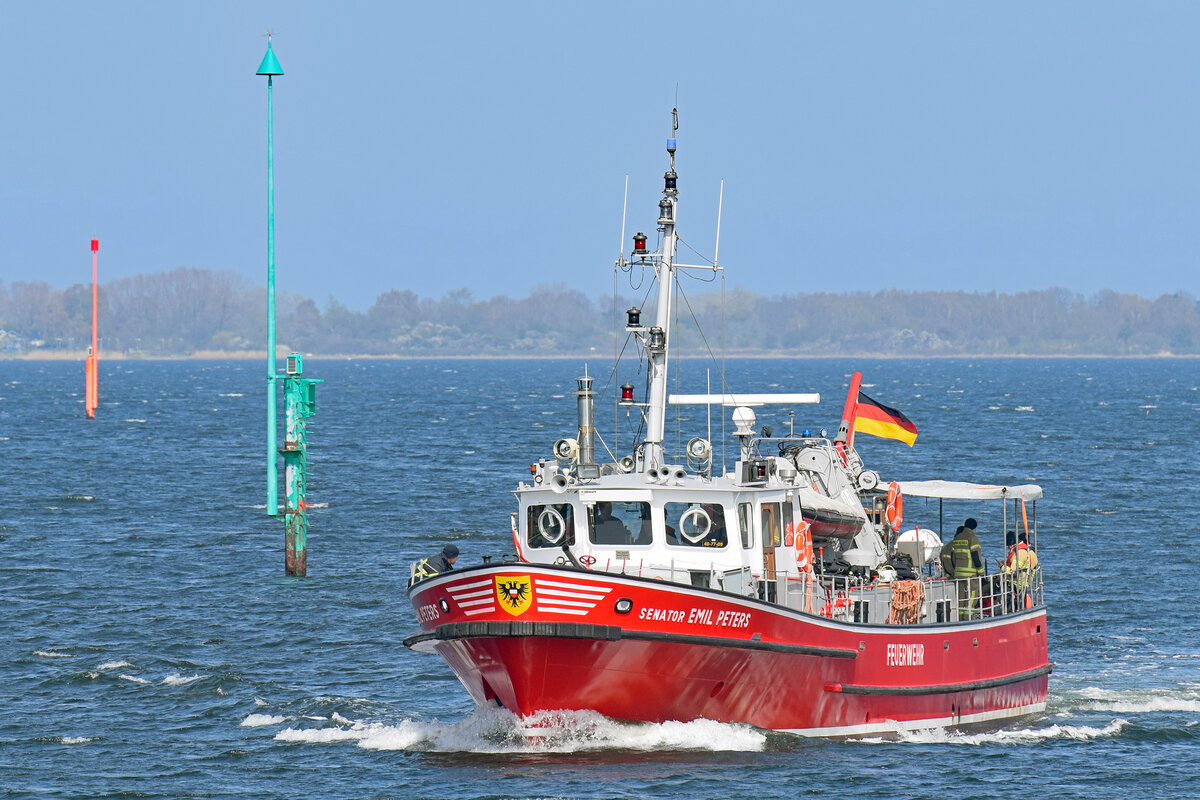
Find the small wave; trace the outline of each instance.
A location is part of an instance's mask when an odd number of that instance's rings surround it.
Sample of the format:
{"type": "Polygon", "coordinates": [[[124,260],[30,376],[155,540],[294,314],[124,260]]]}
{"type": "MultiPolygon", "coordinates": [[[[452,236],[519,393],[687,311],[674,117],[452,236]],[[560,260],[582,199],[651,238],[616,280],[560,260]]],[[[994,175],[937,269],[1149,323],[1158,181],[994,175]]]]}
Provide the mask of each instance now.
{"type": "Polygon", "coordinates": [[[59,738],[60,742],[65,745],[85,744],[94,741],[94,737],[84,737],[80,736],[78,737],[64,736],[59,738]]]}
{"type": "Polygon", "coordinates": [[[148,685],[151,681],[138,677],[122,673],[118,675],[118,678],[129,682],[148,685]]]}
{"type": "Polygon", "coordinates": [[[1034,412],[1035,408],[1031,406],[1018,406],[1014,408],[1014,411],[1019,412],[1034,412]]]}
{"type": "Polygon", "coordinates": [[[1164,689],[1126,690],[1111,690],[1089,687],[1078,692],[1078,698],[1068,702],[1072,710],[1108,712],[1126,714],[1176,712],[1200,712],[1200,691],[1192,690],[1181,691],[1164,689]]]}
{"type": "Polygon", "coordinates": [[[129,662],[122,660],[116,661],[108,661],[100,664],[95,668],[98,670],[105,671],[109,671],[126,667],[131,667],[134,665],[129,662]]]}
{"type": "Polygon", "coordinates": [[[200,679],[205,676],[200,675],[182,676],[176,673],[164,677],[162,681],[162,685],[175,686],[179,686],[186,685],[200,679]]]}
{"type": "Polygon", "coordinates": [[[239,398],[245,395],[242,393],[220,393],[219,396],[225,398],[239,398]]]}
{"type": "Polygon", "coordinates": [[[75,502],[91,502],[95,500],[94,496],[82,494],[70,494],[63,497],[64,500],[75,502]]]}
{"type": "Polygon", "coordinates": [[[144,424],[148,421],[145,419],[132,418],[124,420],[125,423],[136,424],[144,424]]]}
{"type": "Polygon", "coordinates": [[[306,507],[310,509],[325,509],[329,507],[329,502],[324,502],[322,503],[307,503],[306,507]]]}
{"type": "MultiPolygon", "coordinates": [[[[1087,726],[1074,726],[1054,724],[1041,728],[1002,730],[983,733],[966,733],[944,728],[897,732],[899,742],[923,744],[961,744],[970,745],[1001,744],[1020,745],[1054,739],[1064,739],[1084,741],[1115,736],[1130,723],[1118,718],[1102,728],[1087,726]]],[[[888,741],[881,738],[860,739],[864,743],[880,744],[888,741]]]]}
{"type": "Polygon", "coordinates": [[[253,698],[256,706],[261,707],[267,706],[269,704],[268,701],[257,696],[253,698]]]}
{"type": "Polygon", "coordinates": [[[48,651],[38,650],[33,652],[33,655],[44,658],[69,658],[73,657],[73,654],[60,652],[53,650],[48,651]]]}
{"type": "Polygon", "coordinates": [[[282,716],[255,713],[247,716],[240,724],[241,727],[259,727],[278,724],[285,722],[287,718],[282,716]]]}
{"type": "Polygon", "coordinates": [[[699,720],[688,722],[642,723],[617,722],[594,712],[543,712],[521,719],[505,709],[479,709],[456,723],[429,722],[405,719],[396,724],[354,722],[347,720],[339,726],[307,729],[289,728],[275,734],[278,741],[316,743],[355,741],[360,748],[375,750],[412,750],[446,752],[516,753],[564,753],[607,750],[626,751],[762,751],[766,741],[766,734],[747,725],[699,720]]]}

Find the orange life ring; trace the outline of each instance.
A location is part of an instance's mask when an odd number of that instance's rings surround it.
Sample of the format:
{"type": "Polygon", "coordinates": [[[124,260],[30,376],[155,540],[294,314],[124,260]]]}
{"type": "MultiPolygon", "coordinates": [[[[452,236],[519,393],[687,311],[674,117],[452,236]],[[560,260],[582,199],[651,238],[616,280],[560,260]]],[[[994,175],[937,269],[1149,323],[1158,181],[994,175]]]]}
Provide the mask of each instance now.
{"type": "Polygon", "coordinates": [[[810,572],[813,564],[813,548],[810,523],[802,519],[800,521],[789,525],[788,537],[793,538],[796,552],[797,567],[800,572],[810,572]]]}
{"type": "Polygon", "coordinates": [[[888,487],[885,516],[888,524],[893,530],[898,530],[902,524],[903,516],[903,497],[901,493],[899,485],[896,481],[891,481],[888,487]]]}

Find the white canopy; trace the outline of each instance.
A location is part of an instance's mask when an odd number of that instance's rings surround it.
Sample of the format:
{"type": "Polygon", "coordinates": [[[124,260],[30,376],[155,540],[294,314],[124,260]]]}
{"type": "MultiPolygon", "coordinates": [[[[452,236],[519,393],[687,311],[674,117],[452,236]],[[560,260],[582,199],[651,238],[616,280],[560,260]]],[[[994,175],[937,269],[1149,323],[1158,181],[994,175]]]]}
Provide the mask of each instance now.
{"type": "Polygon", "coordinates": [[[972,483],[940,480],[899,482],[901,492],[904,496],[964,500],[982,500],[1020,498],[1031,501],[1040,499],[1043,495],[1041,486],[1031,484],[1008,486],[976,484],[972,483]]]}
{"type": "Polygon", "coordinates": [[[712,405],[719,404],[732,407],[741,406],[759,406],[767,404],[818,404],[820,400],[820,393],[767,393],[749,394],[672,394],[667,398],[670,405],[712,405]]]}

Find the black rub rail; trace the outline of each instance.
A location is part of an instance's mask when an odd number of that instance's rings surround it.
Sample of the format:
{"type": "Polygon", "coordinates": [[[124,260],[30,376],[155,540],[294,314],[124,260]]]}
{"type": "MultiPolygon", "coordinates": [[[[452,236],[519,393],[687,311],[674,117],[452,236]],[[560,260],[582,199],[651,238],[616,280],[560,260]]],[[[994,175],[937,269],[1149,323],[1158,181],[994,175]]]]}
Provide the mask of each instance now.
{"type": "Polygon", "coordinates": [[[953,684],[922,686],[873,686],[838,684],[829,684],[825,686],[826,691],[848,694],[886,696],[907,696],[941,694],[968,691],[975,691],[1014,684],[1049,674],[1053,671],[1053,664],[1049,664],[1024,672],[998,678],[953,684]]]}
{"type": "Polygon", "coordinates": [[[743,649],[791,654],[852,659],[857,658],[858,652],[851,649],[831,648],[709,636],[624,630],[618,626],[563,622],[488,621],[484,622],[459,622],[440,625],[436,629],[415,634],[403,640],[407,647],[426,641],[477,638],[519,637],[535,637],[608,641],[628,640],[639,641],[651,641],[743,649]]]}

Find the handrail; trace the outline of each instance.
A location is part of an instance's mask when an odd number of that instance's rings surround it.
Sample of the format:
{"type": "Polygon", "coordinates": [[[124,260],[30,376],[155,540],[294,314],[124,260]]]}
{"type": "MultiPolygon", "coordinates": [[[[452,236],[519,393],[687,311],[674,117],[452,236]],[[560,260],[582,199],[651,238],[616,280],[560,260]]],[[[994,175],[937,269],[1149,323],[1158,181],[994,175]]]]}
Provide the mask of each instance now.
{"type": "Polygon", "coordinates": [[[957,579],[937,577],[912,580],[875,581],[853,576],[789,576],[781,570],[768,576],[769,596],[763,598],[794,610],[812,613],[839,621],[872,624],[926,625],[987,619],[1032,609],[1044,604],[1044,588],[1040,567],[1020,571],[957,579]]]}

